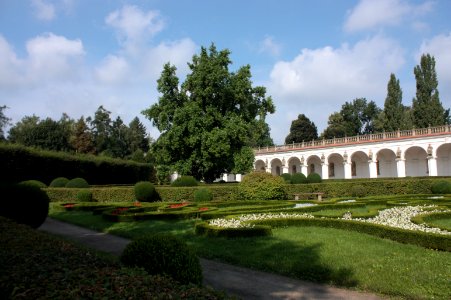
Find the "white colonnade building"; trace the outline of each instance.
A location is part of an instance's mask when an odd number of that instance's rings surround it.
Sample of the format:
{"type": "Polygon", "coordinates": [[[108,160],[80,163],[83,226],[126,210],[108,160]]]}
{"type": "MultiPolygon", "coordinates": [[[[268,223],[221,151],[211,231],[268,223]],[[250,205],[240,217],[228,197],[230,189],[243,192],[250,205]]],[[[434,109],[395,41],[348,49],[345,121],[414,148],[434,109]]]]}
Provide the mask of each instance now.
{"type": "Polygon", "coordinates": [[[451,125],[409,130],[321,140],[255,149],[254,170],[263,171],[277,175],[284,173],[302,173],[307,176],[313,172],[317,173],[324,179],[381,178],[385,177],[428,176],[451,176],[451,125]]]}

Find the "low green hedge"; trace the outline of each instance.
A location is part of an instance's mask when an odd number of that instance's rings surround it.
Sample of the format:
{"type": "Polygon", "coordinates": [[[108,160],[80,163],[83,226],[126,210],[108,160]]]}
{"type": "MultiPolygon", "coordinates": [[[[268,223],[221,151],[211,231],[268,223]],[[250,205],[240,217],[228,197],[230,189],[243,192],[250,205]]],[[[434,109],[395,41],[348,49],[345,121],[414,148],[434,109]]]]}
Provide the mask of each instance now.
{"type": "Polygon", "coordinates": [[[415,245],[427,248],[446,251],[451,251],[451,236],[427,233],[396,228],[375,224],[352,221],[335,219],[318,219],[277,219],[265,220],[250,222],[253,224],[274,227],[301,226],[314,226],[355,231],[376,236],[381,238],[388,239],[402,243],[415,245]]]}
{"type": "MultiPolygon", "coordinates": [[[[428,214],[424,214],[418,215],[415,217],[411,219],[411,221],[417,224],[428,224],[428,223],[436,220],[445,219],[451,219],[451,212],[447,211],[449,212],[444,212],[428,214]]],[[[435,225],[433,226],[444,230],[449,230],[451,229],[435,225]]]]}
{"type": "Polygon", "coordinates": [[[251,228],[223,228],[207,225],[209,224],[205,222],[195,224],[195,232],[197,235],[201,235],[209,237],[214,237],[237,238],[252,237],[263,236],[270,236],[272,233],[270,226],[264,226],[258,225],[251,228]]]}
{"type": "Polygon", "coordinates": [[[166,277],[148,275],[143,269],[122,267],[115,259],[103,255],[99,256],[95,251],[83,248],[64,240],[13,222],[0,217],[0,260],[0,294],[2,299],[225,299],[224,295],[207,288],[200,288],[193,285],[182,285],[166,277]]]}

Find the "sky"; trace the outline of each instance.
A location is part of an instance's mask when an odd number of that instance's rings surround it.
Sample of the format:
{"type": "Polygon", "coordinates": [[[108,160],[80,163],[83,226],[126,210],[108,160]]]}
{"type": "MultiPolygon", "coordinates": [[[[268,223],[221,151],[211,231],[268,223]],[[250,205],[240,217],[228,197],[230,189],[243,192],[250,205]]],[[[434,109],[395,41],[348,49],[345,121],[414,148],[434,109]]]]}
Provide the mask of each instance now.
{"type": "Polygon", "coordinates": [[[403,93],[403,105],[411,105],[415,92],[415,79],[413,71],[424,52],[435,56],[439,85],[440,100],[445,108],[451,107],[451,1],[447,0],[255,0],[156,0],[138,1],[116,0],[0,0],[0,106],[6,105],[5,115],[15,123],[31,115],[58,120],[64,112],[74,119],[91,116],[101,104],[110,111],[113,119],[119,116],[127,123],[138,116],[154,139],[160,132],[140,113],[158,101],[159,96],[156,86],[164,64],[168,62],[176,66],[179,79],[182,83],[189,71],[187,64],[202,46],[207,47],[214,43],[219,50],[227,48],[231,51],[231,72],[249,63],[254,86],[265,86],[276,107],[276,112],[266,118],[275,144],[283,144],[292,122],[300,114],[304,114],[315,123],[320,134],[326,127],[329,115],[339,110],[344,103],[359,98],[375,101],[382,108],[387,92],[387,85],[391,72],[399,79],[403,93]]]}

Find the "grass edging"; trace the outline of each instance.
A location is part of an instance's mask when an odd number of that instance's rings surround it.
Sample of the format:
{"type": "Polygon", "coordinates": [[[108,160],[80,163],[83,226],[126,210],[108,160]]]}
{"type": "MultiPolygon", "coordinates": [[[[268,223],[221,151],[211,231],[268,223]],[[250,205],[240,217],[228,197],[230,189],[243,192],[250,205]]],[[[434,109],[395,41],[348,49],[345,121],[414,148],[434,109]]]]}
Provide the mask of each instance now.
{"type": "Polygon", "coordinates": [[[195,232],[197,235],[201,235],[209,237],[215,237],[238,238],[252,237],[263,236],[268,236],[272,235],[271,227],[267,226],[257,225],[251,228],[246,227],[242,228],[223,228],[215,226],[211,226],[206,222],[202,222],[195,225],[195,232]]]}

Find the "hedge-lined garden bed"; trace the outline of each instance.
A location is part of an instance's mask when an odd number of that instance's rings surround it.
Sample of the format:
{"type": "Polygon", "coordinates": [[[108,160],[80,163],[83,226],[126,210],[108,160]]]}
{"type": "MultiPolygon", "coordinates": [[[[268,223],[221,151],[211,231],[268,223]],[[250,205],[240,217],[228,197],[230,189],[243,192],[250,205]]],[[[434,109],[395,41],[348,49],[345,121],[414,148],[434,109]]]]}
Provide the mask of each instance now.
{"type": "Polygon", "coordinates": [[[202,288],[191,285],[181,285],[168,278],[159,276],[150,276],[142,269],[122,267],[116,260],[98,256],[94,251],[79,247],[68,242],[0,217],[0,245],[0,266],[0,295],[6,299],[222,299],[226,297],[210,289],[202,288]]]}

